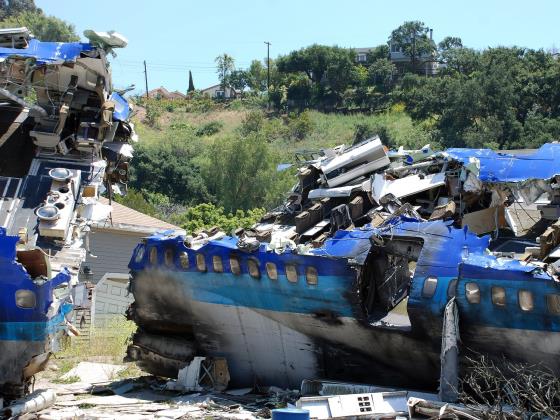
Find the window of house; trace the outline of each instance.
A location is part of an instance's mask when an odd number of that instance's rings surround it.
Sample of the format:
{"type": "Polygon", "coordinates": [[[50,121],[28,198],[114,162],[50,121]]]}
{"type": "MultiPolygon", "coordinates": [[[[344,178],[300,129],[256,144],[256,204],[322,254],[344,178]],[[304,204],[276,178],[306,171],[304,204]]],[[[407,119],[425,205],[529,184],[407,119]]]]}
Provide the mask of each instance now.
{"type": "Polygon", "coordinates": [[[435,277],[430,276],[425,279],[422,291],[422,296],[425,298],[430,298],[434,296],[437,287],[438,279],[439,278],[435,277]]]}
{"type": "Polygon", "coordinates": [[[247,260],[249,274],[254,278],[256,279],[260,278],[260,275],[259,264],[257,260],[251,258],[247,260]]]}
{"type": "Polygon", "coordinates": [[[204,272],[205,270],[206,272],[206,263],[205,258],[203,254],[196,254],[196,264],[198,271],[204,272]]]}
{"type": "Polygon", "coordinates": [[[560,295],[558,294],[553,294],[549,295],[546,295],[547,307],[550,314],[556,315],[560,315],[560,295]]]}
{"type": "Polygon", "coordinates": [[[309,266],[307,267],[306,268],[306,280],[309,285],[317,285],[318,283],[318,273],[316,268],[314,267],[309,266]]]}
{"type": "Polygon", "coordinates": [[[155,247],[151,247],[150,250],[149,254],[149,258],[150,264],[154,265],[157,264],[158,260],[158,255],[157,248],[155,247]]]}
{"type": "Polygon", "coordinates": [[[179,260],[180,264],[183,269],[188,269],[190,264],[189,263],[189,258],[188,253],[183,251],[179,255],[179,260]]]}
{"type": "Polygon", "coordinates": [[[213,271],[216,272],[222,273],[223,271],[223,264],[221,256],[215,255],[212,257],[213,265],[213,271]]]}
{"type": "Polygon", "coordinates": [[[504,288],[499,286],[493,286],[491,289],[491,293],[492,303],[497,306],[501,307],[505,307],[506,305],[506,293],[504,288]]]}
{"type": "Polygon", "coordinates": [[[215,93],[215,97],[219,99],[223,99],[225,96],[225,92],[222,90],[217,90],[215,93]]]}
{"type": "Polygon", "coordinates": [[[293,283],[297,283],[298,281],[298,277],[297,268],[295,265],[291,264],[287,264],[285,267],[286,275],[289,282],[293,283]]]}
{"type": "Polygon", "coordinates": [[[449,282],[449,283],[447,291],[447,295],[448,299],[450,299],[456,296],[457,281],[459,281],[455,278],[449,282]]]}
{"type": "Polygon", "coordinates": [[[465,284],[465,291],[466,297],[468,302],[472,304],[479,304],[480,302],[480,289],[477,283],[471,282],[469,282],[465,284]]]}
{"type": "Polygon", "coordinates": [[[169,248],[165,250],[164,257],[165,264],[168,266],[172,266],[174,261],[173,262],[174,256],[173,249],[169,248]]]}
{"type": "Polygon", "coordinates": [[[271,262],[267,262],[266,265],[265,265],[268,277],[272,280],[277,280],[278,278],[278,274],[276,264],[275,264],[271,262]]]}
{"type": "Polygon", "coordinates": [[[518,295],[518,304],[522,311],[532,311],[534,307],[533,295],[530,291],[526,290],[519,290],[518,295]]]}
{"type": "Polygon", "coordinates": [[[359,62],[363,62],[367,61],[367,55],[364,53],[359,53],[357,56],[357,61],[359,62]]]}
{"type": "Polygon", "coordinates": [[[241,267],[240,263],[239,258],[234,256],[230,256],[229,260],[230,264],[230,268],[231,272],[235,275],[240,275],[241,273],[241,267]]]}

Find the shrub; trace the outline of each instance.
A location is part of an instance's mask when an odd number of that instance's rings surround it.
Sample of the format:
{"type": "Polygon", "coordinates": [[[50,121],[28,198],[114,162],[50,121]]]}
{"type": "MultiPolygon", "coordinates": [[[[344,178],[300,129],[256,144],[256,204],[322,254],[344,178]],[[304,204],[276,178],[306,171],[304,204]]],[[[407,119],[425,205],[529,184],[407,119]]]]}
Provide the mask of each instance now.
{"type": "Polygon", "coordinates": [[[251,111],[243,118],[242,123],[240,129],[241,135],[246,136],[252,133],[260,132],[263,128],[266,122],[264,114],[260,111],[251,111]]]}
{"type": "Polygon", "coordinates": [[[265,214],[265,210],[261,208],[250,209],[246,211],[238,210],[234,213],[226,213],[223,208],[210,203],[204,203],[189,208],[184,212],[173,217],[173,222],[179,225],[183,228],[190,234],[196,234],[198,231],[216,226],[223,230],[228,234],[240,227],[247,228],[253,225],[265,214]]]}
{"type": "Polygon", "coordinates": [[[288,124],[290,135],[293,138],[298,141],[302,140],[312,132],[314,128],[314,123],[309,112],[310,111],[304,111],[298,115],[294,114],[290,114],[288,118],[288,124]]]}
{"type": "Polygon", "coordinates": [[[201,126],[195,131],[195,135],[200,137],[203,136],[210,136],[216,134],[223,128],[223,124],[221,122],[217,121],[211,121],[201,126]]]}

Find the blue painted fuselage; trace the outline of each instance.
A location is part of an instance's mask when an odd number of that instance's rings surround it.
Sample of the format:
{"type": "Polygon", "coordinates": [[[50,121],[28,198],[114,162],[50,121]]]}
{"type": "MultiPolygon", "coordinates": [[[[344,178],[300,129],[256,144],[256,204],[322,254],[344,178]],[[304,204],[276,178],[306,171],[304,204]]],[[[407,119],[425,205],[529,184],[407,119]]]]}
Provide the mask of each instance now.
{"type": "Polygon", "coordinates": [[[194,335],[197,345],[205,354],[226,356],[231,366],[233,382],[242,384],[256,377],[265,382],[294,386],[304,377],[320,377],[432,386],[438,379],[443,311],[449,299],[455,296],[459,307],[461,339],[465,348],[500,358],[505,356],[513,360],[544,363],[558,373],[560,369],[560,314],[554,306],[555,299],[560,299],[560,287],[552,278],[537,267],[513,260],[497,259],[486,251],[489,240],[442,222],[421,222],[399,219],[382,229],[366,228],[338,232],[321,247],[303,255],[290,251],[278,253],[267,250],[264,244],[255,252],[243,252],[236,248],[236,239],[227,237],[207,244],[196,250],[186,247],[182,237],[153,236],[137,247],[130,264],[133,276],[131,290],[135,297],[134,316],[138,325],[152,333],[171,333],[176,336],[194,335]],[[380,314],[365,310],[365,284],[370,257],[388,244],[413,238],[422,244],[412,279],[408,286],[406,310],[380,314]],[[293,366],[285,371],[278,366],[293,366]],[[378,238],[374,245],[371,237],[378,238]]]}
{"type": "Polygon", "coordinates": [[[53,294],[56,287],[70,281],[70,275],[67,270],[63,270],[51,279],[43,282],[33,281],[28,273],[17,260],[16,245],[19,239],[17,236],[8,236],[5,229],[0,227],[0,282],[2,289],[0,296],[0,364],[2,368],[2,383],[0,389],[5,388],[7,395],[11,393],[10,386],[21,386],[29,376],[35,373],[32,361],[35,358],[47,357],[51,349],[51,343],[63,324],[65,315],[73,309],[69,303],[61,303],[53,306],[54,298],[53,294]],[[23,368],[30,365],[25,372],[23,368]]]}

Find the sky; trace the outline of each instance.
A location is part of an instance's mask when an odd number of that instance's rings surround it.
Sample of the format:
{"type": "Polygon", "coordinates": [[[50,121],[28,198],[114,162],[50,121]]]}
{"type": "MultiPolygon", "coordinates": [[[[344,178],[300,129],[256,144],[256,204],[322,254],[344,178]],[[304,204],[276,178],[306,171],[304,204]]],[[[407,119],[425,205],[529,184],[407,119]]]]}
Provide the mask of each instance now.
{"type": "Polygon", "coordinates": [[[548,49],[560,46],[560,33],[557,28],[560,14],[560,0],[464,0],[460,2],[452,0],[402,0],[398,1],[358,0],[196,0],[97,0],[93,1],[73,0],[35,0],[36,4],[47,14],[61,18],[75,25],[77,33],[82,36],[84,29],[92,29],[101,31],[114,30],[124,35],[129,41],[128,47],[116,51],[118,56],[112,60],[113,82],[118,89],[135,83],[137,93],[145,92],[143,60],[147,63],[149,90],[163,85],[169,90],[186,91],[188,86],[188,70],[192,71],[195,88],[202,89],[218,83],[214,59],[220,54],[227,53],[235,59],[236,68],[247,68],[253,59],[264,59],[266,55],[265,41],[271,42],[270,53],[272,58],[315,43],[345,47],[370,47],[386,43],[391,31],[407,20],[420,20],[432,29],[436,43],[446,36],[459,36],[465,46],[480,49],[497,46],[517,46],[548,49]]]}

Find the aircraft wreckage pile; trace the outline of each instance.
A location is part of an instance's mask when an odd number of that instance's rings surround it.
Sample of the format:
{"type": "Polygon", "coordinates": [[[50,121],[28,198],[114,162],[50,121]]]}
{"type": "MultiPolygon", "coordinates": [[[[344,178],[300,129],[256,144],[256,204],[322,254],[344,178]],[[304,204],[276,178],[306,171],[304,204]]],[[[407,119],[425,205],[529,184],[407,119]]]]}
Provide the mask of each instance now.
{"type": "Polygon", "coordinates": [[[460,366],[468,365],[467,349],[495,359],[544,364],[558,375],[560,364],[560,288],[557,275],[560,270],[560,143],[544,144],[539,150],[501,153],[485,149],[450,149],[438,152],[429,149],[388,151],[378,137],[350,146],[299,154],[298,182],[283,205],[269,213],[250,229],[240,229],[230,236],[216,229],[185,237],[168,233],[151,236],[138,245],[132,256],[130,290],[136,298],[127,314],[139,327],[128,350],[128,358],[155,375],[181,378],[199,356],[226,361],[229,371],[220,373],[235,386],[247,386],[255,383],[295,387],[304,379],[318,378],[433,389],[439,385],[441,397],[452,401],[456,396],[460,366]]]}
{"type": "Polygon", "coordinates": [[[43,42],[34,38],[28,28],[0,29],[0,273],[0,395],[9,400],[27,392],[34,375],[44,369],[52,353],[59,348],[59,339],[73,331],[73,295],[88,251],[90,226],[94,222],[107,219],[112,208],[98,200],[102,193],[126,188],[129,161],[132,157],[133,143],[138,140],[130,120],[132,107],[119,91],[113,90],[108,55],[127,45],[126,39],[115,32],[84,31],[90,42],[43,42]]]}

